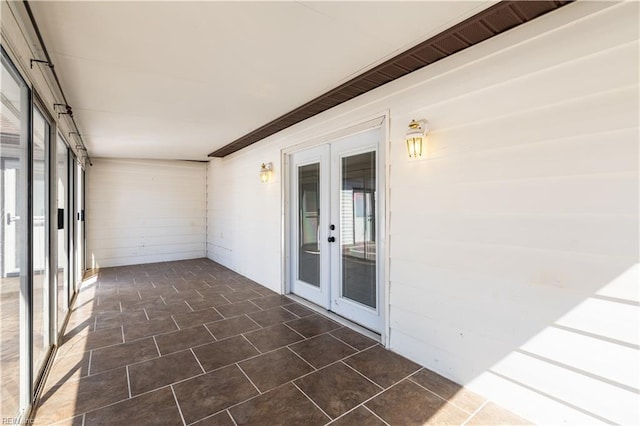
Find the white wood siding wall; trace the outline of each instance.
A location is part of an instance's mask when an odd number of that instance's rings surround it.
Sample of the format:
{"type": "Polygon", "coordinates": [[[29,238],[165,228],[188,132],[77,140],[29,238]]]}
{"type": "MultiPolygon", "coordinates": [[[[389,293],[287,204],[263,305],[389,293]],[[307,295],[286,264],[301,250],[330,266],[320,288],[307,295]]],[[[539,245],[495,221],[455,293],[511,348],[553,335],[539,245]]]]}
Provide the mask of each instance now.
{"type": "Polygon", "coordinates": [[[390,187],[390,348],[490,398],[538,423],[639,423],[640,328],[638,256],[639,184],[638,3],[577,2],[335,108],[209,166],[209,257],[279,291],[281,283],[281,149],[353,124],[388,110],[390,121],[389,183],[390,187]],[[417,161],[408,160],[402,137],[411,118],[427,118],[432,128],[425,157],[417,161]],[[267,160],[275,163],[275,180],[262,186],[258,181],[258,166],[267,160]]]}
{"type": "Polygon", "coordinates": [[[128,160],[114,159],[95,159],[93,167],[88,168],[87,179],[86,220],[87,226],[87,267],[104,267],[205,257],[206,219],[206,164],[181,161],[128,160]]]}

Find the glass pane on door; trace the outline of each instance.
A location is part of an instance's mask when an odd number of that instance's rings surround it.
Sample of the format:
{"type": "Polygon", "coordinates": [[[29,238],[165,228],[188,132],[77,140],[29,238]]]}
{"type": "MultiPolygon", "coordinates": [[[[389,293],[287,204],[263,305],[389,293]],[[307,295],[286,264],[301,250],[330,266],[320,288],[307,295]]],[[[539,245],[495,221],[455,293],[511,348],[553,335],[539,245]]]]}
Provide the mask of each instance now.
{"type": "Polygon", "coordinates": [[[32,332],[33,350],[33,365],[34,381],[38,380],[37,374],[44,363],[49,345],[49,291],[46,277],[47,247],[47,200],[46,196],[47,184],[46,158],[49,133],[49,125],[38,109],[34,107],[33,112],[32,182],[32,265],[32,275],[33,297],[32,302],[33,328],[32,332]]]}
{"type": "Polygon", "coordinates": [[[298,174],[298,279],[316,287],[320,287],[320,252],[319,235],[320,213],[320,164],[316,163],[298,167],[298,174]]]}
{"type": "Polygon", "coordinates": [[[0,221],[0,378],[2,389],[0,404],[0,417],[12,423],[20,410],[20,302],[21,280],[25,279],[23,266],[26,247],[24,240],[26,217],[26,173],[27,149],[28,98],[27,87],[13,75],[5,65],[3,56],[1,73],[0,134],[0,201],[2,214],[0,221]]]}
{"type": "Polygon", "coordinates": [[[341,296],[375,309],[377,305],[376,256],[376,152],[369,152],[341,158],[340,208],[340,250],[342,273],[341,296]]]}

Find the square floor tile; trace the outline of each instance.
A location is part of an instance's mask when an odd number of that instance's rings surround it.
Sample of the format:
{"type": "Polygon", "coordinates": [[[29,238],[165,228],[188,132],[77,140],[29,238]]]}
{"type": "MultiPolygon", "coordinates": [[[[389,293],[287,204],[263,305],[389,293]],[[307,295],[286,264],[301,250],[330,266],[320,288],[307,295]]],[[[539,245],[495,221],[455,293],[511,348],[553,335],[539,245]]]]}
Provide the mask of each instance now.
{"type": "Polygon", "coordinates": [[[390,425],[416,425],[439,424],[461,424],[467,419],[468,414],[450,404],[409,380],[405,380],[392,387],[366,404],[365,405],[390,425]]]}
{"type": "Polygon", "coordinates": [[[356,353],[354,349],[343,343],[337,339],[327,334],[323,334],[290,346],[291,349],[315,367],[320,368],[346,357],[356,353]]]}
{"type": "Polygon", "coordinates": [[[239,365],[242,369],[258,388],[262,392],[266,391],[287,382],[302,376],[314,370],[314,369],[287,348],[283,348],[278,350],[264,354],[246,361],[239,363],[239,365]]]}
{"type": "Polygon", "coordinates": [[[205,326],[199,326],[155,336],[155,340],[162,355],[202,345],[214,341],[214,338],[205,326]]]}
{"type": "Polygon", "coordinates": [[[316,314],[311,316],[306,317],[288,322],[287,325],[306,337],[311,337],[320,334],[342,327],[341,325],[321,316],[316,314]]]}
{"type": "Polygon", "coordinates": [[[417,371],[421,368],[419,365],[378,345],[345,359],[344,362],[357,370],[384,388],[388,387],[417,371]]]}
{"type": "Polygon", "coordinates": [[[262,426],[266,424],[277,425],[292,425],[317,426],[326,424],[330,419],[326,416],[292,384],[288,384],[233,407],[229,410],[237,425],[241,426],[262,426]]]}
{"type": "Polygon", "coordinates": [[[255,388],[236,365],[232,365],[198,377],[173,385],[174,390],[183,415],[187,424],[197,421],[248,399],[259,394],[255,388]]]}
{"type": "Polygon", "coordinates": [[[163,388],[104,408],[87,413],[85,419],[85,425],[157,425],[174,425],[178,426],[183,424],[174,397],[170,388],[163,388]]]}
{"type": "Polygon", "coordinates": [[[486,400],[482,397],[456,383],[441,376],[427,369],[424,368],[409,378],[413,381],[435,393],[442,398],[447,400],[459,408],[469,413],[475,412],[486,400]]]}
{"type": "Polygon", "coordinates": [[[214,336],[219,340],[223,339],[260,328],[260,326],[243,314],[242,316],[235,317],[228,319],[205,324],[214,336]]]}
{"type": "Polygon", "coordinates": [[[326,413],[333,418],[338,417],[383,390],[379,387],[341,362],[338,362],[295,381],[296,385],[326,413]]]}
{"type": "Polygon", "coordinates": [[[162,357],[128,366],[130,388],[133,396],[155,389],[204,373],[190,349],[162,357]]]}
{"type": "Polygon", "coordinates": [[[194,348],[193,350],[196,356],[205,370],[209,371],[231,364],[238,362],[259,354],[259,353],[243,336],[237,336],[218,341],[194,348]]]}
{"type": "Polygon", "coordinates": [[[280,307],[277,307],[272,309],[248,314],[250,318],[261,326],[266,327],[282,323],[283,322],[292,320],[297,318],[297,316],[285,310],[280,307]]]}
{"type": "Polygon", "coordinates": [[[146,338],[135,341],[95,350],[91,354],[90,374],[94,374],[115,368],[155,358],[159,356],[156,346],[152,338],[146,338]]]}
{"type": "Polygon", "coordinates": [[[212,308],[202,310],[173,315],[175,321],[181,329],[202,325],[206,323],[223,319],[223,318],[217,311],[212,308]]]}
{"type": "Polygon", "coordinates": [[[277,325],[273,326],[244,334],[261,352],[266,352],[304,339],[300,335],[284,325],[277,325]]]}

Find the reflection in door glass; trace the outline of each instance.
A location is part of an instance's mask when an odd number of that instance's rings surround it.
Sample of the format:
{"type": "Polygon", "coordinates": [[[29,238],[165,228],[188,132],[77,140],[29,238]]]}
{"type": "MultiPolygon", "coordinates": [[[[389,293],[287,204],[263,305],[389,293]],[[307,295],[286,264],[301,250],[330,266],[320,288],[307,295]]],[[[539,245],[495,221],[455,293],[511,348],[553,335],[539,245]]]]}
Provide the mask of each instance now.
{"type": "Polygon", "coordinates": [[[33,112],[32,182],[32,207],[33,211],[32,222],[32,276],[33,296],[32,300],[33,332],[32,336],[33,346],[33,376],[34,382],[38,380],[38,372],[43,365],[49,344],[49,291],[46,278],[47,244],[47,205],[46,201],[47,177],[46,162],[47,146],[49,142],[49,125],[38,109],[34,107],[33,112]]]}
{"type": "Polygon", "coordinates": [[[376,309],[377,301],[376,270],[376,166],[375,152],[369,152],[342,158],[341,171],[340,217],[340,235],[342,278],[342,296],[376,309]]]}
{"type": "Polygon", "coordinates": [[[20,307],[20,292],[21,282],[24,278],[23,261],[22,257],[26,246],[24,241],[26,217],[25,213],[26,175],[26,134],[24,130],[28,120],[28,109],[26,99],[28,95],[26,86],[15,78],[5,66],[3,57],[1,74],[0,135],[0,200],[2,212],[0,231],[0,351],[0,379],[2,390],[0,405],[0,418],[13,420],[20,410],[19,403],[20,307]]]}
{"type": "Polygon", "coordinates": [[[298,189],[299,193],[298,220],[298,228],[299,232],[298,243],[298,279],[312,285],[320,287],[320,254],[319,235],[318,235],[320,219],[320,191],[319,187],[320,179],[320,165],[317,163],[304,166],[298,168],[298,189]]]}

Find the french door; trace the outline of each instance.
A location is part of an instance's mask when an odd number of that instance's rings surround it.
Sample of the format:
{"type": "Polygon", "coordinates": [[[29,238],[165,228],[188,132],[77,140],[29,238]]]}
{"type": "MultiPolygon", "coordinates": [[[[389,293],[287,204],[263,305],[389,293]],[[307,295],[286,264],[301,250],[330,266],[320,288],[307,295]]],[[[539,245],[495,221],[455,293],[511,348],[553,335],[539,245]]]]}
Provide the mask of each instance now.
{"type": "Polygon", "coordinates": [[[382,135],[381,129],[374,129],[292,154],[290,177],[291,292],[376,332],[380,332],[382,327],[382,294],[379,275],[378,224],[380,216],[377,197],[379,193],[378,164],[378,148],[382,135]]]}

